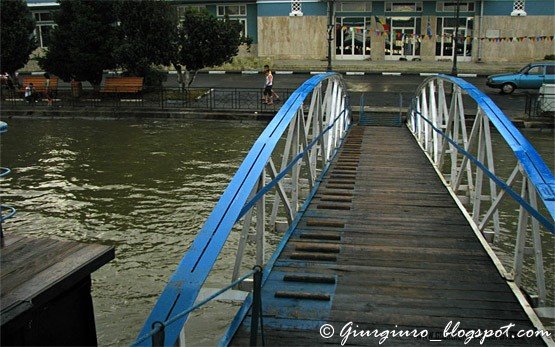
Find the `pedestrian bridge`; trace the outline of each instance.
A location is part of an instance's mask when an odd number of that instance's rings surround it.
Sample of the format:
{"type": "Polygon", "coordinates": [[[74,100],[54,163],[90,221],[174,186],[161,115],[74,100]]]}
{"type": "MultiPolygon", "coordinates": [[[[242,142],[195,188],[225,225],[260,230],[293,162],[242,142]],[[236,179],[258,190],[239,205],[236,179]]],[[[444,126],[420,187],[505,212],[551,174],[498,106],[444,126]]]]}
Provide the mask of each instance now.
{"type": "Polygon", "coordinates": [[[383,343],[457,345],[464,343],[554,345],[539,317],[553,312],[553,277],[545,277],[542,238],[552,242],[555,210],[555,178],[536,151],[489,98],[464,80],[442,75],[429,78],[419,87],[403,126],[364,126],[372,115],[364,115],[362,123],[354,122],[343,80],[339,74],[329,73],[313,76],[293,93],[259,137],[166,286],[136,339],[135,345],[172,345],[187,340],[183,329],[190,312],[228,291],[244,290],[248,294],[221,340],[220,345],[291,345],[338,344],[377,345],[383,343]],[[197,298],[232,232],[237,235],[235,264],[230,264],[229,285],[199,302],[197,298]],[[492,131],[514,154],[514,162],[497,162],[492,147],[492,131]],[[518,218],[514,223],[506,218],[517,209],[518,218]],[[280,243],[270,242],[278,234],[280,243]]]}

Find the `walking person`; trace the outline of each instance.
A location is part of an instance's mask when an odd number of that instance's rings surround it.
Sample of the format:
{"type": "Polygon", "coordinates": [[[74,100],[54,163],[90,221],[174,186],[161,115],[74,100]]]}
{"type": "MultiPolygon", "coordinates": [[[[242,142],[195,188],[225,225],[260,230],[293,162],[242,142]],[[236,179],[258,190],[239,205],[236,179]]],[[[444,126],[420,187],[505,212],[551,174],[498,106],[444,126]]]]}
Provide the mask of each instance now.
{"type": "Polygon", "coordinates": [[[35,102],[35,91],[33,83],[28,83],[30,84],[25,87],[24,96],[25,100],[29,103],[32,103],[34,100],[35,102]]]}
{"type": "MultiPolygon", "coordinates": [[[[274,101],[278,102],[282,100],[280,98],[279,96],[272,88],[271,93],[272,93],[271,96],[273,100],[274,101]]],[[[269,67],[269,65],[264,65],[264,71],[270,71],[270,74],[272,74],[272,82],[273,80],[273,75],[269,67]]]]}
{"type": "Polygon", "coordinates": [[[53,102],[52,91],[50,85],[50,76],[48,73],[44,73],[45,83],[45,95],[47,99],[47,104],[48,106],[52,106],[53,102]]]}
{"type": "Polygon", "coordinates": [[[273,76],[270,70],[265,68],[264,72],[266,77],[265,82],[263,94],[263,103],[269,105],[273,105],[272,96],[273,76]]]}

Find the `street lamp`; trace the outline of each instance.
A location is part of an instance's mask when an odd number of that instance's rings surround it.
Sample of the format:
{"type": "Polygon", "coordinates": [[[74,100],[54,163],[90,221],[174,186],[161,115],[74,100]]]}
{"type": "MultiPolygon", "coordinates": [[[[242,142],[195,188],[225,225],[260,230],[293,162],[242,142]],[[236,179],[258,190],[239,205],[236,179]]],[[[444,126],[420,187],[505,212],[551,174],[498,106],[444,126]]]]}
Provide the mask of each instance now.
{"type": "Polygon", "coordinates": [[[451,75],[456,76],[457,74],[457,43],[459,24],[460,2],[460,0],[456,0],[456,6],[455,21],[456,19],[455,26],[455,30],[453,42],[453,67],[452,65],[451,75]]]}
{"type": "Polygon", "coordinates": [[[334,27],[333,23],[334,1],[335,0],[328,0],[328,23],[327,27],[328,31],[328,44],[327,65],[327,71],[332,71],[331,58],[332,51],[333,31],[334,27]]]}

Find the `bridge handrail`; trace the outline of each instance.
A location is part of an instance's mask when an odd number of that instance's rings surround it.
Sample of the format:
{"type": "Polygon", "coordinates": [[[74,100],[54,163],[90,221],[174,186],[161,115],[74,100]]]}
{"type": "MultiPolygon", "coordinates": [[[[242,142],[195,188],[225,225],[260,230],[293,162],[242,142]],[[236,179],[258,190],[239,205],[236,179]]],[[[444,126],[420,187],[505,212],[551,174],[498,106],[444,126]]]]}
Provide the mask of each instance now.
{"type": "Polygon", "coordinates": [[[262,270],[261,268],[255,268],[245,274],[235,281],[217,291],[198,303],[169,318],[162,322],[156,322],[152,324],[156,326],[151,327],[153,328],[148,333],[138,338],[133,344],[133,346],[137,346],[148,339],[163,331],[165,328],[174,323],[191,312],[203,306],[216,298],[227,291],[232,289],[237,285],[243,282],[251,276],[258,272],[262,270]]]}
{"type": "MultiPolygon", "coordinates": [[[[459,86],[473,98],[486,115],[511,149],[537,191],[542,201],[546,207],[552,219],[555,219],[555,178],[537,151],[492,100],[475,86],[460,78],[441,74],[437,76],[428,78],[417,88],[420,90],[426,86],[429,80],[440,78],[449,81],[459,86]]],[[[493,173],[484,166],[482,169],[518,202],[522,205],[553,234],[555,234],[554,224],[540,214],[527,203],[520,198],[520,196],[509,187],[493,173]]],[[[438,128],[434,129],[449,141],[448,136],[438,128]]],[[[450,141],[451,144],[457,147],[465,152],[459,145],[450,141]]],[[[413,105],[408,113],[415,112],[413,105]]],[[[420,114],[423,118],[433,126],[430,121],[420,114]]],[[[462,153],[466,156],[471,157],[468,153],[462,153]]]]}
{"type": "Polygon", "coordinates": [[[521,287],[523,275],[535,277],[537,300],[533,305],[544,308],[547,303],[547,289],[543,262],[542,239],[540,224],[551,234],[555,234],[555,178],[535,149],[492,100],[471,84],[459,78],[445,75],[427,78],[419,87],[408,114],[408,127],[423,150],[427,155],[455,198],[474,226],[474,231],[482,236],[484,245],[504,278],[521,287]],[[500,236],[502,223],[502,208],[515,209],[510,205],[501,205],[508,195],[519,205],[518,222],[515,230],[508,230],[516,235],[514,242],[514,254],[511,273],[507,271],[504,265],[485,242],[493,243],[500,236]],[[493,148],[490,130],[492,124],[515,155],[516,165],[506,181],[496,174],[493,148]],[[463,94],[469,96],[476,105],[476,115],[469,135],[467,131],[465,103],[469,100],[463,100],[463,94]],[[528,235],[534,251],[530,253],[536,270],[523,273],[528,235]],[[538,207],[539,199],[549,211],[545,217],[538,207]],[[520,180],[520,194],[512,187],[520,180]],[[452,87],[450,94],[445,91],[452,87]]]}
{"type": "MultiPolygon", "coordinates": [[[[254,144],[190,247],[183,257],[146,321],[138,336],[140,338],[150,333],[155,322],[164,322],[167,318],[175,316],[174,312],[182,312],[193,305],[197,296],[225,243],[234,225],[261,196],[269,191],[284,176],[283,172],[291,169],[293,165],[289,165],[278,174],[274,171],[274,180],[267,185],[263,184],[266,167],[270,164],[274,168],[271,156],[288,127],[295,125],[297,121],[304,124],[303,102],[312,94],[311,111],[314,105],[314,94],[327,79],[329,92],[331,86],[334,102],[330,102],[327,112],[326,126],[320,126],[318,135],[312,134],[313,140],[309,147],[307,140],[307,133],[300,131],[300,137],[304,137],[304,151],[300,153],[293,153],[295,163],[304,156],[308,157],[308,152],[321,135],[333,128],[332,136],[329,142],[322,142],[322,147],[329,147],[333,150],[340,137],[344,135],[349,124],[348,113],[340,109],[347,106],[344,84],[339,74],[333,73],[325,73],[313,77],[301,85],[288,99],[254,144]],[[343,102],[336,102],[341,93],[343,102]]],[[[166,332],[166,341],[172,345],[177,339],[181,329],[187,318],[185,313],[166,332]]],[[[141,345],[150,345],[151,341],[147,340],[140,342],[141,345]]],[[[320,148],[320,152],[329,153],[325,148],[320,148]]]]}

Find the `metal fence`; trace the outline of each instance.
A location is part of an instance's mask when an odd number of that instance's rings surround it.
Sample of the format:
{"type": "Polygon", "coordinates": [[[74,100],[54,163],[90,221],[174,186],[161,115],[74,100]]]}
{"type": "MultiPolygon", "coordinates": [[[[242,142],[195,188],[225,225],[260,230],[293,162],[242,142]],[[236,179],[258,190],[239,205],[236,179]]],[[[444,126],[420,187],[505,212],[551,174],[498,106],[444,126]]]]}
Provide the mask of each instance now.
{"type": "Polygon", "coordinates": [[[269,111],[277,111],[281,105],[280,101],[288,98],[294,89],[275,89],[274,92],[279,96],[279,100],[274,100],[273,106],[263,103],[263,89],[241,88],[202,88],[196,87],[183,90],[181,88],[149,87],[137,93],[127,93],[115,91],[107,92],[98,91],[91,89],[73,90],[69,88],[60,88],[54,93],[52,106],[49,106],[45,95],[38,93],[31,99],[25,100],[22,91],[2,89],[0,102],[2,107],[18,108],[34,107],[38,108],[81,107],[123,107],[169,109],[194,109],[214,111],[222,110],[269,111]]]}
{"type": "Polygon", "coordinates": [[[527,93],[525,100],[525,113],[528,118],[534,117],[538,117],[555,116],[555,94],[539,93],[527,93]]]}

